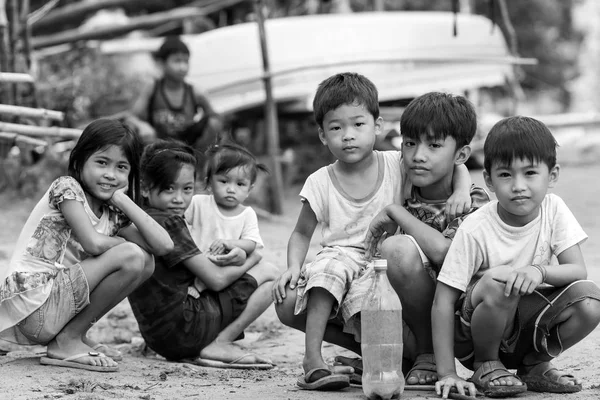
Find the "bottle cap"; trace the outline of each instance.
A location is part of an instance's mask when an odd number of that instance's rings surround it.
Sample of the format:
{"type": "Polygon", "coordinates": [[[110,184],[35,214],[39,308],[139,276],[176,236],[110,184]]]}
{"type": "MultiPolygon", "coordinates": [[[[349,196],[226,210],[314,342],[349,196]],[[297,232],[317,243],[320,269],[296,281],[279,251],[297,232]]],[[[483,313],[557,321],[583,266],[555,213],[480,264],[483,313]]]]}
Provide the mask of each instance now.
{"type": "Polygon", "coordinates": [[[377,259],[373,260],[374,269],[387,269],[387,260],[385,259],[377,259]]]}

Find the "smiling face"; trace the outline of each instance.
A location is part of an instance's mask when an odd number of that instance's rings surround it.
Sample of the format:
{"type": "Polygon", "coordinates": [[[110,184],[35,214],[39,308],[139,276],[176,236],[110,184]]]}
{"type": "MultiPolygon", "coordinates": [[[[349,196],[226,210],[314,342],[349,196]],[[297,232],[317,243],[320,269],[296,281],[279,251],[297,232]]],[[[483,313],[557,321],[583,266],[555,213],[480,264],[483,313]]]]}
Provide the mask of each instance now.
{"type": "Polygon", "coordinates": [[[124,188],[128,186],[128,180],[131,169],[131,165],[120,147],[112,145],[95,152],[86,160],[81,170],[80,175],[81,182],[85,190],[88,201],[93,210],[98,210],[103,203],[111,199],[112,195],[116,190],[124,188]]]}
{"type": "Polygon", "coordinates": [[[355,104],[344,104],[337,108],[326,113],[323,120],[323,126],[319,130],[319,137],[323,144],[328,146],[329,149],[339,162],[347,164],[353,164],[361,161],[372,155],[376,135],[380,133],[383,121],[381,118],[374,120],[373,116],[363,105],[355,104]]]}
{"type": "Polygon", "coordinates": [[[249,194],[253,186],[250,179],[250,175],[248,169],[243,166],[238,166],[224,173],[214,174],[210,179],[210,189],[214,195],[215,201],[221,209],[232,211],[245,201],[249,194]]]}
{"type": "Polygon", "coordinates": [[[433,200],[446,199],[452,192],[452,182],[454,166],[465,162],[470,154],[470,146],[464,146],[460,149],[456,149],[456,141],[451,135],[444,138],[426,134],[422,134],[419,139],[403,138],[402,148],[403,162],[412,185],[419,188],[423,197],[433,200]]]}
{"type": "Polygon", "coordinates": [[[160,210],[165,211],[171,215],[178,215],[182,216],[190,204],[194,194],[195,172],[194,166],[187,164],[183,164],[175,180],[165,190],[157,187],[152,189],[143,189],[142,194],[147,200],[148,204],[152,207],[160,210]]]}
{"type": "Polygon", "coordinates": [[[555,165],[551,170],[546,163],[539,161],[533,161],[525,159],[514,159],[510,165],[502,165],[495,163],[491,166],[490,173],[484,172],[484,177],[486,184],[491,191],[495,193],[499,203],[498,210],[501,219],[510,226],[523,226],[532,221],[538,216],[540,206],[549,188],[553,187],[559,177],[559,166],[555,165]]]}

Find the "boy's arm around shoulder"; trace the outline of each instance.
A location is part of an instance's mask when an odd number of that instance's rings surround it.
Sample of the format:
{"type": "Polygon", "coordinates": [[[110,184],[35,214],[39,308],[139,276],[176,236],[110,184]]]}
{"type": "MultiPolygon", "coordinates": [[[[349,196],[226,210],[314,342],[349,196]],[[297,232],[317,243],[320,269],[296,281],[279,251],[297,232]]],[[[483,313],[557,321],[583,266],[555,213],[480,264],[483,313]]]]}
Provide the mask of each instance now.
{"type": "Polygon", "coordinates": [[[116,191],[113,195],[110,201],[114,206],[118,208],[131,220],[133,224],[120,230],[119,235],[131,242],[135,243],[150,253],[158,256],[167,254],[173,250],[174,244],[168,232],[158,223],[129,198],[123,191],[116,191]]]}
{"type": "Polygon", "coordinates": [[[303,201],[302,207],[295,227],[288,242],[287,253],[287,260],[288,268],[275,282],[273,286],[273,298],[275,302],[281,303],[285,297],[286,287],[289,283],[290,289],[295,289],[298,280],[301,268],[303,264],[310,245],[311,238],[318,223],[316,216],[311,207],[308,201],[303,201]]]}
{"type": "Polygon", "coordinates": [[[467,168],[464,164],[459,164],[454,167],[453,179],[452,184],[453,188],[453,192],[446,202],[446,211],[447,220],[450,221],[461,215],[467,213],[471,207],[471,192],[472,180],[469,172],[467,168]]]}

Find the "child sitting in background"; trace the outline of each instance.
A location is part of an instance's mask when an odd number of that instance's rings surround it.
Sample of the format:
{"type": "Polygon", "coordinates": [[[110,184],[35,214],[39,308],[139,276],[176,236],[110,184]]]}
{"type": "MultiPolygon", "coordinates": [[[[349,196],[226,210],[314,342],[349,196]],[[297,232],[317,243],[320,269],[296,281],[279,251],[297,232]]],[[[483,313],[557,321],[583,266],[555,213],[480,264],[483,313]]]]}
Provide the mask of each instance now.
{"type": "Polygon", "coordinates": [[[433,340],[439,378],[436,389],[445,399],[454,385],[462,395],[466,391],[475,397],[475,387],[489,397],[506,397],[527,391],[567,393],[581,390],[581,381],[553,365],[550,361],[587,336],[600,323],[600,289],[591,281],[586,280],[587,272],[580,245],[588,238],[566,204],[556,195],[547,193],[559,178],[559,166],[556,162],[556,141],[546,126],[533,118],[511,117],[499,121],[491,130],[484,144],[484,179],[489,189],[496,194],[497,200],[487,204],[469,216],[458,229],[439,274],[432,312],[433,340]],[[466,367],[475,371],[468,383],[456,375],[454,356],[466,367]],[[517,377],[506,368],[517,368],[517,377]]]}
{"type": "MultiPolygon", "coordinates": [[[[205,176],[206,187],[210,194],[199,194],[194,196],[185,214],[187,222],[191,225],[192,236],[200,251],[205,254],[213,263],[217,263],[215,256],[226,254],[235,247],[241,248],[248,256],[256,250],[264,247],[259,231],[257,215],[251,207],[244,206],[243,202],[247,199],[260,171],[267,172],[266,166],[258,163],[256,159],[248,150],[234,143],[214,145],[207,151],[207,162],[205,176]]],[[[201,279],[197,278],[195,285],[201,292],[205,287],[201,279]]]]}
{"type": "Polygon", "coordinates": [[[489,195],[481,187],[471,186],[471,210],[459,210],[457,218],[451,219],[447,201],[452,192],[452,183],[455,166],[464,164],[470,155],[470,143],[476,131],[477,121],[475,109],[465,97],[436,92],[431,92],[418,97],[411,102],[402,114],[400,123],[403,140],[402,147],[403,165],[413,186],[411,194],[404,205],[398,204],[389,205],[371,221],[367,235],[367,246],[373,254],[385,230],[394,231],[399,227],[402,234],[387,238],[381,246],[381,256],[388,261],[387,275],[402,303],[403,319],[415,336],[417,346],[416,351],[417,356],[413,366],[406,376],[406,384],[431,384],[437,380],[436,366],[433,351],[431,324],[431,308],[435,292],[435,280],[457,228],[469,214],[489,201],[489,195]]]}
{"type": "Polygon", "coordinates": [[[195,185],[195,169],[196,161],[193,149],[183,143],[171,141],[159,141],[146,147],[142,160],[142,188],[146,209],[150,216],[166,229],[173,239],[176,248],[168,254],[156,258],[156,266],[154,274],[128,297],[143,338],[149,347],[169,360],[189,359],[194,363],[204,366],[230,368],[268,369],[273,367],[270,360],[242,349],[232,342],[243,337],[243,332],[271,303],[270,295],[271,285],[278,272],[275,266],[260,261],[262,256],[255,250],[249,255],[240,247],[228,246],[229,252],[209,257],[202,253],[195,244],[184,216],[192,201],[195,185]],[[199,291],[193,287],[195,279],[200,279],[205,290],[199,291]]]}
{"type": "Polygon", "coordinates": [[[156,138],[163,139],[171,138],[181,140],[192,146],[196,149],[199,160],[199,167],[203,167],[203,154],[210,145],[218,141],[218,136],[222,128],[222,120],[214,110],[205,94],[185,81],[189,68],[190,51],[186,44],[177,36],[168,36],[164,41],[159,49],[154,55],[162,68],[163,74],[161,78],[145,86],[133,106],[131,113],[127,113],[126,121],[131,123],[139,130],[146,142],[150,142],[156,138]]]}
{"type": "MultiPolygon", "coordinates": [[[[381,131],[383,120],[379,115],[378,92],[373,83],[364,76],[354,73],[341,73],[328,78],[319,85],[313,104],[319,137],[337,159],[335,163],[320,169],[309,176],[300,194],[303,203],[296,226],[288,244],[288,269],[279,278],[272,289],[278,316],[283,323],[306,333],[305,344],[306,350],[303,362],[304,375],[296,381],[300,387],[312,390],[334,390],[349,386],[349,377],[353,369],[347,366],[328,366],[323,359],[321,351],[322,340],[326,340],[360,354],[360,324],[357,318],[362,302],[371,282],[372,270],[365,252],[364,241],[368,226],[374,216],[391,203],[402,204],[409,183],[401,166],[401,154],[395,151],[381,152],[372,150],[377,136],[381,131]],[[313,262],[303,265],[314,231],[320,222],[323,232],[322,248],[313,262]]],[[[470,177],[464,166],[457,166],[456,183],[469,202],[470,177]]],[[[410,357],[412,345],[405,340],[405,354],[410,357]]]]}
{"type": "Polygon", "coordinates": [[[139,194],[139,178],[138,163],[142,145],[139,137],[117,120],[101,119],[88,124],[70,154],[68,169],[69,175],[56,179],[31,213],[20,235],[9,266],[0,272],[0,337],[20,343],[47,345],[47,355],[41,358],[41,364],[61,366],[103,372],[118,371],[116,360],[122,359],[120,352],[105,345],[95,343],[86,336],[91,326],[152,274],[154,266],[152,254],[161,255],[172,251],[173,243],[165,230],[135,204],[139,194]]]}

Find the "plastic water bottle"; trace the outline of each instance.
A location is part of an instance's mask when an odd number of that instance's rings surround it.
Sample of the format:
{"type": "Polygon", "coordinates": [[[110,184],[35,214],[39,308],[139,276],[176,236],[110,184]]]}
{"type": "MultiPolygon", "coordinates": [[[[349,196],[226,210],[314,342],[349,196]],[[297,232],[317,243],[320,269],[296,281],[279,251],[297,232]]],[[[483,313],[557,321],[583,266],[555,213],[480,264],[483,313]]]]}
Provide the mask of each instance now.
{"type": "Polygon", "coordinates": [[[401,395],[404,390],[405,382],[402,370],[403,345],[402,326],[402,308],[400,300],[387,278],[387,261],[378,259],[374,261],[375,276],[368,293],[362,305],[361,316],[361,343],[363,366],[362,386],[365,395],[371,400],[380,399],[388,400],[401,395]]]}

